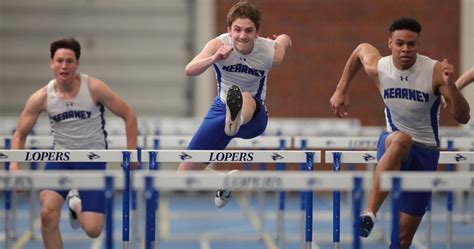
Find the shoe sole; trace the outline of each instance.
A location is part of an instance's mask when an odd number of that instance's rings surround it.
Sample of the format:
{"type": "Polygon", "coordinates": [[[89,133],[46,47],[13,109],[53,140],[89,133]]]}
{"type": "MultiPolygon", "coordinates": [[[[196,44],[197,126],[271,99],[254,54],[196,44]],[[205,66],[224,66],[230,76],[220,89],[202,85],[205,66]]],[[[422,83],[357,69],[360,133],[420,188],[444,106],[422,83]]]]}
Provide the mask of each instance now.
{"type": "Polygon", "coordinates": [[[374,226],[374,223],[371,217],[369,216],[365,216],[365,215],[359,217],[360,221],[360,228],[359,233],[360,231],[360,237],[362,237],[367,238],[370,234],[374,226]],[[367,221],[363,221],[364,219],[371,220],[371,223],[373,224],[367,224],[367,221]]]}
{"type": "Polygon", "coordinates": [[[229,88],[227,95],[226,102],[230,112],[231,121],[234,122],[239,114],[241,110],[243,102],[242,95],[242,94],[239,87],[235,85],[234,85],[229,88]]]}

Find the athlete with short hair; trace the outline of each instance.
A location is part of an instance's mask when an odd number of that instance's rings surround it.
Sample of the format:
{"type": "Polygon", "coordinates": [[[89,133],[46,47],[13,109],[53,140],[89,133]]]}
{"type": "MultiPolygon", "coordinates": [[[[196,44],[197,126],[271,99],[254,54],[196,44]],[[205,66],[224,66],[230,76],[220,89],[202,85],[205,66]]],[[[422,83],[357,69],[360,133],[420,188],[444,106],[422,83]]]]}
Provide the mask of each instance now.
{"type": "MultiPolygon", "coordinates": [[[[42,111],[48,114],[51,125],[54,149],[73,150],[84,149],[91,150],[95,149],[102,150],[107,149],[107,133],[105,129],[104,113],[107,108],[125,121],[127,144],[128,149],[136,149],[137,141],[137,118],[135,113],[126,102],[103,82],[97,79],[78,72],[81,49],[79,42],[72,38],[64,38],[51,43],[50,49],[51,55],[50,66],[55,78],[30,96],[20,116],[12,142],[12,149],[24,149],[27,136],[31,131],[42,111]]],[[[94,238],[99,236],[103,228],[105,208],[105,191],[81,191],[73,190],[69,191],[49,190],[42,190],[40,194],[41,210],[41,231],[45,248],[63,248],[59,225],[61,210],[67,194],[71,225],[75,228],[82,227],[89,237],[94,238]]],[[[101,162],[82,163],[66,162],[47,162],[44,170],[105,170],[106,164],[101,162]]],[[[12,162],[11,170],[18,170],[18,162],[12,162]]]]}
{"type": "MultiPolygon", "coordinates": [[[[451,107],[450,111],[456,121],[464,124],[469,121],[469,106],[465,99],[456,88],[453,78],[453,66],[448,63],[446,59],[441,62],[436,61],[418,53],[419,37],[421,26],[416,20],[409,18],[399,18],[392,23],[389,28],[388,46],[391,50],[391,56],[382,57],[375,47],[367,43],[361,44],[353,51],[346,64],[340,80],[334,93],[330,100],[331,107],[337,117],[343,117],[348,115],[349,100],[348,91],[350,83],[358,71],[363,68],[374,81],[376,86],[379,90],[385,104],[385,114],[387,129],[380,137],[377,151],[378,163],[374,173],[374,179],[368,199],[367,209],[360,216],[360,235],[367,238],[374,225],[376,214],[388,192],[381,192],[379,184],[380,176],[383,171],[436,171],[439,157],[439,118],[440,96],[444,97],[451,107]]],[[[431,192],[403,192],[400,201],[400,240],[401,248],[409,248],[416,231],[431,197],[431,192]]]]}
{"type": "MultiPolygon", "coordinates": [[[[261,134],[265,131],[268,119],[266,107],[264,103],[266,95],[267,81],[269,72],[273,67],[281,64],[287,51],[291,46],[291,38],[285,34],[272,36],[272,39],[259,37],[261,15],[260,11],[255,4],[245,1],[239,1],[229,11],[227,17],[227,32],[209,41],[198,55],[186,66],[185,71],[187,76],[199,75],[212,66],[216,74],[218,95],[215,99],[209,111],[203,120],[188,146],[189,150],[223,150],[234,137],[250,139],[261,134]]],[[[230,190],[217,191],[215,203],[218,208],[224,206],[230,198],[230,190]]],[[[207,164],[184,162],[179,165],[179,170],[203,170],[207,164]]]]}

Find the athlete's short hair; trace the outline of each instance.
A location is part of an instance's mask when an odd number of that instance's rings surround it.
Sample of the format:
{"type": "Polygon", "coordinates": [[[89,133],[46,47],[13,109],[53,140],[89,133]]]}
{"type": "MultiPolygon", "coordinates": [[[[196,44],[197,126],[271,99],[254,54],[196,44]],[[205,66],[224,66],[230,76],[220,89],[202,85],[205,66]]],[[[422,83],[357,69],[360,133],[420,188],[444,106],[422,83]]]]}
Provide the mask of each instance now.
{"type": "Polygon", "coordinates": [[[390,33],[392,33],[397,30],[407,30],[415,32],[419,34],[421,32],[422,28],[420,23],[416,20],[412,18],[402,17],[403,18],[399,18],[393,21],[389,28],[390,33]]]}
{"type": "Polygon", "coordinates": [[[81,47],[78,41],[71,37],[67,37],[69,38],[64,38],[54,41],[50,44],[50,53],[51,59],[53,59],[56,51],[59,49],[63,48],[70,49],[75,53],[76,60],[80,60],[81,51],[81,47]]]}
{"type": "Polygon", "coordinates": [[[233,6],[232,6],[227,15],[227,23],[228,27],[231,27],[233,22],[238,18],[247,18],[251,20],[254,24],[256,28],[257,32],[258,31],[260,27],[261,17],[261,13],[257,5],[254,4],[248,1],[240,1],[233,6]]]}

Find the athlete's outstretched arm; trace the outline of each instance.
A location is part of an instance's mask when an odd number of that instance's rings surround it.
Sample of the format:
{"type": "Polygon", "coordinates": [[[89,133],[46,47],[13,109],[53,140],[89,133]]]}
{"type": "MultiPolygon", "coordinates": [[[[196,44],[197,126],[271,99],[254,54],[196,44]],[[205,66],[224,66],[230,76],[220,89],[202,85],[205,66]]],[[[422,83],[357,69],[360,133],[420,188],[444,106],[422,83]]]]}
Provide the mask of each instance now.
{"type": "Polygon", "coordinates": [[[461,90],[466,86],[472,82],[474,82],[474,67],[473,67],[458,78],[458,79],[455,83],[456,86],[458,90],[461,90]]]}
{"type": "Polygon", "coordinates": [[[128,104],[124,99],[115,92],[103,82],[93,77],[89,77],[89,87],[93,100],[97,103],[101,103],[106,107],[113,113],[124,120],[127,143],[127,148],[134,151],[137,147],[137,118],[136,114],[132,108],[128,104]]]}
{"type": "MultiPolygon", "coordinates": [[[[43,87],[31,95],[27,101],[23,110],[21,114],[12,139],[12,145],[11,149],[24,149],[27,135],[31,132],[39,116],[46,108],[46,87],[43,87]]],[[[18,170],[18,162],[12,162],[10,166],[11,170],[18,170]]]]}
{"type": "Polygon", "coordinates": [[[331,108],[334,113],[338,117],[343,117],[348,115],[349,99],[348,92],[349,86],[352,80],[359,70],[363,67],[368,75],[375,80],[377,76],[377,65],[378,61],[381,57],[379,52],[373,45],[366,43],[361,44],[354,50],[346,63],[341,77],[334,93],[330,100],[331,108]]]}
{"type": "Polygon", "coordinates": [[[435,89],[437,89],[445,100],[447,105],[451,107],[451,112],[456,121],[462,124],[469,122],[470,116],[470,108],[468,103],[464,97],[459,91],[454,83],[453,76],[454,69],[452,65],[448,63],[448,62],[445,58],[441,63],[437,62],[434,69],[433,76],[433,82],[435,89]]]}
{"type": "Polygon", "coordinates": [[[275,41],[275,52],[273,60],[273,66],[277,66],[281,64],[283,61],[285,57],[287,50],[292,46],[292,42],[290,37],[289,36],[285,34],[280,34],[282,35],[273,35],[272,37],[275,41]]]}
{"type": "Polygon", "coordinates": [[[185,68],[185,74],[188,76],[193,76],[198,75],[202,73],[210,67],[215,61],[226,59],[229,55],[233,49],[231,46],[225,45],[223,43],[219,38],[214,38],[207,43],[201,52],[197,55],[195,57],[191,62],[189,62],[185,68]]]}

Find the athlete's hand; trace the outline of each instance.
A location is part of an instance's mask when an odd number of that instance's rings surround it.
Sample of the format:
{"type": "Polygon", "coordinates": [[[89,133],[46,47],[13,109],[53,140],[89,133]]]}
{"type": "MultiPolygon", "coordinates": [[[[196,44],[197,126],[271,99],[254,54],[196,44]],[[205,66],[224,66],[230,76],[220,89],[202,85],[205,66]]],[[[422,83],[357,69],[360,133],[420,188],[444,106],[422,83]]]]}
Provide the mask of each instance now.
{"type": "MultiPolygon", "coordinates": [[[[31,190],[29,189],[24,185],[19,184],[15,184],[14,191],[19,194],[23,194],[29,191],[31,190]]],[[[19,162],[11,162],[9,168],[11,173],[15,174],[20,172],[20,166],[19,162]]],[[[17,182],[16,180],[15,182],[17,182]]]]}
{"type": "Polygon", "coordinates": [[[279,36],[274,34],[268,37],[267,38],[267,39],[276,40],[277,38],[279,36]]]}
{"type": "Polygon", "coordinates": [[[347,116],[348,116],[349,112],[348,113],[349,103],[349,98],[347,94],[343,94],[343,93],[336,90],[332,97],[330,99],[331,109],[336,116],[341,118],[347,116]]]}
{"type": "Polygon", "coordinates": [[[233,50],[233,47],[228,45],[222,45],[216,52],[214,55],[214,61],[225,60],[230,54],[233,50]]]}
{"type": "Polygon", "coordinates": [[[20,169],[19,163],[17,162],[11,162],[10,165],[10,171],[15,172],[19,171],[20,169]]]}
{"type": "Polygon", "coordinates": [[[130,169],[133,170],[138,170],[139,168],[138,162],[131,162],[130,165],[130,169]]]}
{"type": "Polygon", "coordinates": [[[454,84],[454,69],[453,65],[449,64],[446,58],[441,63],[441,67],[442,75],[443,79],[446,84],[454,84]]]}

